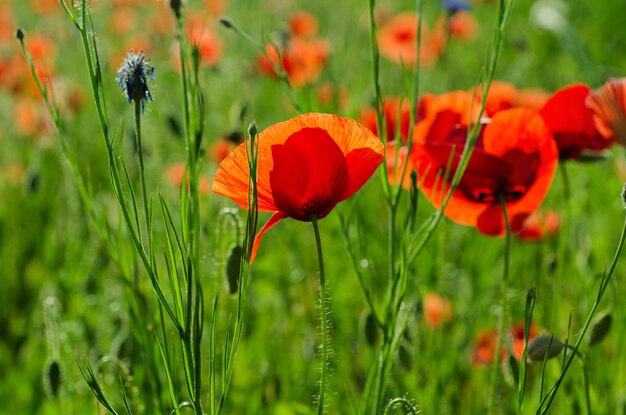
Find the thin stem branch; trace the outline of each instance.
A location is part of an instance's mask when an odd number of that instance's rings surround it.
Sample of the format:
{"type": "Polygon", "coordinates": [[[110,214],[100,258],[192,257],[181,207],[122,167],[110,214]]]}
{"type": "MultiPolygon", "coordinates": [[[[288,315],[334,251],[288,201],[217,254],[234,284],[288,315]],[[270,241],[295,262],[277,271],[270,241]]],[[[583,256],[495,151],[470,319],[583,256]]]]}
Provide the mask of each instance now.
{"type": "Polygon", "coordinates": [[[490,392],[488,404],[488,414],[493,413],[495,402],[496,392],[498,381],[498,370],[501,362],[500,358],[503,348],[506,331],[506,326],[508,310],[508,284],[509,274],[510,252],[511,236],[510,225],[506,207],[506,202],[502,193],[499,193],[499,199],[501,208],[506,232],[504,254],[504,266],[503,277],[501,282],[500,309],[498,333],[498,339],[492,367],[490,392]]]}

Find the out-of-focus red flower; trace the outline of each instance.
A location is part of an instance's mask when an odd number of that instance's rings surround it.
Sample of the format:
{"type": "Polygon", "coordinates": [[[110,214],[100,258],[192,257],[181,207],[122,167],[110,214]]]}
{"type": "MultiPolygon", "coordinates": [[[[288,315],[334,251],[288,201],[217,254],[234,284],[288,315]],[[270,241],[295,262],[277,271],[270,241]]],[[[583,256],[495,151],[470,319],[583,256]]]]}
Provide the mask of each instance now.
{"type": "Polygon", "coordinates": [[[435,293],[427,293],[423,299],[424,317],[427,324],[431,327],[435,328],[452,321],[452,309],[450,300],[435,293]]]}
{"type": "Polygon", "coordinates": [[[478,27],[478,22],[473,14],[464,10],[459,10],[448,17],[447,21],[444,20],[449,37],[454,40],[465,41],[470,41],[475,39],[478,33],[479,25],[478,27]]]}
{"type": "Polygon", "coordinates": [[[613,138],[623,146],[626,146],[626,78],[621,78],[617,79],[609,79],[601,88],[591,91],[586,100],[586,104],[593,112],[597,127],[603,136],[609,138],[613,138]]]}
{"type": "Polygon", "coordinates": [[[294,87],[299,87],[312,84],[321,76],[330,51],[330,46],[328,42],[321,39],[309,40],[293,37],[287,43],[286,49],[282,50],[278,50],[276,46],[272,44],[266,45],[266,53],[268,57],[262,56],[259,57],[258,66],[261,72],[274,76],[277,76],[274,66],[282,67],[286,73],[289,80],[294,87]],[[279,52],[282,59],[279,61],[279,52]]]}
{"type": "Polygon", "coordinates": [[[137,15],[138,11],[135,7],[128,5],[130,6],[124,6],[116,7],[112,12],[109,18],[109,30],[116,35],[125,35],[137,29],[138,17],[137,15]]]}
{"type": "Polygon", "coordinates": [[[541,210],[537,210],[525,220],[520,231],[517,235],[521,240],[528,241],[537,241],[554,235],[558,232],[560,225],[560,217],[557,212],[550,210],[545,211],[541,210]]]}
{"type": "MultiPolygon", "coordinates": [[[[386,129],[386,140],[390,142],[394,141],[396,137],[400,137],[402,142],[406,142],[408,138],[410,123],[410,105],[407,99],[391,96],[383,98],[383,105],[386,129]]],[[[360,121],[375,134],[378,135],[378,126],[376,110],[372,108],[367,108],[360,111],[360,121]]]]}
{"type": "MultiPolygon", "coordinates": [[[[558,152],[550,130],[537,112],[529,109],[516,108],[497,112],[491,119],[485,121],[460,184],[452,196],[444,212],[448,218],[463,225],[474,226],[483,234],[498,236],[505,234],[504,220],[499,199],[504,198],[512,232],[518,232],[527,216],[539,207],[549,190],[558,162],[558,152]]],[[[468,118],[471,94],[466,93],[470,98],[466,98],[467,108],[461,113],[458,109],[442,107],[419,122],[415,127],[414,144],[409,161],[423,182],[422,191],[435,207],[439,208],[450,189],[450,184],[462,155],[469,125],[463,120],[468,118]],[[449,175],[444,174],[449,166],[449,175]]]]}
{"type": "Polygon", "coordinates": [[[18,100],[13,107],[13,115],[14,125],[17,133],[23,136],[33,137],[39,135],[44,135],[52,131],[52,127],[50,119],[42,106],[38,101],[31,98],[23,98],[18,100]]]}
{"type": "MultiPolygon", "coordinates": [[[[515,107],[519,93],[516,87],[511,83],[504,81],[492,81],[489,88],[485,105],[485,112],[487,116],[491,116],[500,111],[515,107]]],[[[476,90],[476,95],[479,100],[482,98],[482,86],[479,86],[476,90]]]]}
{"type": "Polygon", "coordinates": [[[564,160],[578,157],[583,150],[592,150],[599,151],[610,147],[613,143],[612,137],[606,138],[597,129],[593,112],[585,103],[590,91],[589,87],[583,84],[574,84],[563,88],[554,93],[541,110],[541,114],[552,131],[558,146],[560,159],[564,160]]]}
{"type": "MultiPolygon", "coordinates": [[[[477,336],[474,347],[473,365],[485,365],[493,363],[497,346],[497,330],[481,331],[477,336]]],[[[508,334],[510,335],[512,355],[519,361],[523,355],[524,343],[524,322],[520,322],[510,327],[508,334]]],[[[537,335],[537,328],[531,322],[529,333],[529,342],[533,340],[537,335]]],[[[500,361],[504,361],[508,355],[504,348],[500,356],[500,361]]]]}
{"type": "MultiPolygon", "coordinates": [[[[393,62],[405,65],[406,67],[413,68],[418,64],[418,60],[416,44],[418,37],[418,29],[419,19],[418,15],[412,12],[402,12],[390,18],[382,24],[378,32],[377,39],[378,45],[381,55],[393,62]]],[[[428,67],[432,66],[443,52],[445,45],[445,22],[439,23],[432,32],[428,30],[425,23],[422,22],[421,40],[419,62],[420,67],[428,67]]]]}
{"type": "Polygon", "coordinates": [[[15,24],[13,20],[13,12],[10,3],[0,3],[0,40],[7,40],[11,39],[14,35],[15,31],[15,24]]]}
{"type": "MultiPolygon", "coordinates": [[[[258,134],[258,211],[276,212],[258,232],[253,248],[253,259],[263,234],[283,219],[288,217],[301,221],[310,221],[313,214],[322,219],[340,202],[350,197],[364,185],[383,160],[383,145],[368,129],[353,120],[329,114],[309,113],[271,126],[258,134]]],[[[244,209],[248,209],[248,181],[249,173],[245,143],[233,150],[218,167],[213,185],[213,192],[230,198],[244,209]]]]}
{"type": "Polygon", "coordinates": [[[204,4],[205,8],[208,12],[214,16],[218,16],[223,14],[224,13],[226,9],[225,4],[225,0],[204,0],[204,4]]]}
{"type": "MultiPolygon", "coordinates": [[[[186,175],[186,166],[184,162],[180,162],[172,165],[168,167],[165,173],[165,177],[170,184],[177,189],[181,187],[184,179],[186,179],[187,184],[189,179],[186,175]]],[[[198,193],[203,196],[208,195],[210,188],[208,178],[201,176],[198,183],[198,193]]]]}
{"type": "Polygon", "coordinates": [[[518,90],[517,96],[515,101],[512,107],[522,107],[536,110],[540,111],[546,103],[551,96],[545,91],[539,88],[523,88],[518,90]]]}
{"type": "Polygon", "coordinates": [[[311,13],[303,10],[299,10],[292,13],[289,17],[288,21],[290,33],[295,36],[306,38],[312,38],[316,36],[318,31],[318,22],[316,17],[311,13]]]}
{"type": "Polygon", "coordinates": [[[317,95],[320,105],[325,108],[342,109],[348,104],[348,93],[345,87],[339,86],[339,87],[328,81],[321,83],[317,90],[317,95]]]}
{"type": "MultiPolygon", "coordinates": [[[[199,52],[201,64],[206,67],[211,68],[216,66],[221,57],[223,46],[221,40],[202,16],[203,15],[194,15],[187,19],[186,28],[186,33],[192,46],[197,47],[199,52]]],[[[175,48],[176,62],[180,65],[178,61],[178,48],[175,48]]]]}
{"type": "Polygon", "coordinates": [[[243,134],[239,131],[234,131],[221,138],[215,141],[211,146],[211,158],[213,162],[219,163],[225,159],[231,151],[233,151],[237,146],[243,142],[243,134]]]}
{"type": "MultiPolygon", "coordinates": [[[[524,331],[525,325],[523,321],[514,325],[510,328],[510,332],[512,337],[511,351],[516,360],[520,361],[522,357],[524,348],[524,331]]],[[[537,329],[535,325],[531,323],[529,330],[529,342],[533,340],[537,335],[537,329]]]]}

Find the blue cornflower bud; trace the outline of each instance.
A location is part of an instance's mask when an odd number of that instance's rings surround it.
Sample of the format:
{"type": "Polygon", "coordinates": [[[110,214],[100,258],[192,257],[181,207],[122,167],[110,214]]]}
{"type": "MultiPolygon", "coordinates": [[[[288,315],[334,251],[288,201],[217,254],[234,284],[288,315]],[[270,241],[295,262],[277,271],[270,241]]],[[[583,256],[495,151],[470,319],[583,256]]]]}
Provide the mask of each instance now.
{"type": "Polygon", "coordinates": [[[466,11],[470,9],[470,5],[464,0],[442,0],[442,8],[449,13],[453,14],[459,11],[466,11]]]}
{"type": "Polygon", "coordinates": [[[155,79],[154,68],[149,63],[142,52],[135,54],[132,48],[125,58],[122,65],[117,71],[118,75],[117,79],[122,89],[128,98],[128,102],[134,101],[136,103],[142,102],[142,112],[144,108],[144,100],[154,101],[147,85],[149,79],[155,79]]]}

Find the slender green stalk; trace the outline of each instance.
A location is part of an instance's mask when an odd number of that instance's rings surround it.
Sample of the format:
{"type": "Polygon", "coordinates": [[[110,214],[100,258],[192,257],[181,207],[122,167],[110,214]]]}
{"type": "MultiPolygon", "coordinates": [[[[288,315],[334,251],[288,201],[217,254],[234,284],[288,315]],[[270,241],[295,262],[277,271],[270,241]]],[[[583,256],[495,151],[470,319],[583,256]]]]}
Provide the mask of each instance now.
{"type": "Polygon", "coordinates": [[[543,398],[540,403],[537,414],[547,414],[552,404],[570,366],[577,354],[579,348],[582,343],[600,304],[606,290],[613,277],[622,250],[626,239],[626,218],[622,230],[622,231],[614,257],[609,270],[604,273],[602,278],[596,299],[579,334],[576,342],[572,348],[572,351],[563,368],[559,377],[553,386],[543,398]]]}
{"type": "Polygon", "coordinates": [[[320,308],[320,318],[322,339],[321,346],[320,381],[320,387],[318,401],[318,415],[324,414],[324,401],[327,384],[328,366],[328,357],[330,353],[328,318],[328,310],[326,285],[322,246],[318,224],[317,215],[313,213],[311,220],[315,236],[320,274],[320,290],[319,294],[320,308]]]}
{"type": "Polygon", "coordinates": [[[498,381],[498,370],[501,364],[500,357],[503,349],[506,332],[508,312],[508,284],[509,274],[510,254],[511,234],[510,225],[505,202],[504,195],[500,192],[499,197],[506,233],[505,237],[504,258],[504,266],[503,277],[501,282],[500,305],[500,310],[498,332],[498,339],[492,366],[490,390],[488,405],[488,414],[493,413],[496,397],[496,392],[498,381]]]}
{"type": "MultiPolygon", "coordinates": [[[[145,217],[148,235],[151,234],[150,230],[151,226],[150,224],[151,220],[149,212],[149,202],[147,197],[147,193],[145,179],[145,172],[142,141],[141,124],[141,102],[135,100],[135,112],[134,110],[136,133],[136,144],[139,161],[139,170],[145,217]]],[[[141,242],[141,232],[139,232],[139,237],[141,242]]],[[[148,246],[148,252],[150,252],[150,246],[148,246]]]]}

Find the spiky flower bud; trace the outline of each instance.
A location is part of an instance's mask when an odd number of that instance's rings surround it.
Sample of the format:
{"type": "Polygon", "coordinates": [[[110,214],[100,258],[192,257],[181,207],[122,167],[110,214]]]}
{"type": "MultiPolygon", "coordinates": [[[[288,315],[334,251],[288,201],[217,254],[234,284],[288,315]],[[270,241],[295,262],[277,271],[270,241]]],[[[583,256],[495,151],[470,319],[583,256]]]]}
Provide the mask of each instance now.
{"type": "Polygon", "coordinates": [[[136,53],[131,49],[124,60],[122,66],[117,70],[118,75],[117,80],[127,97],[129,102],[133,101],[142,105],[142,111],[144,108],[144,100],[154,101],[148,87],[148,79],[155,79],[154,68],[149,63],[142,52],[136,53]]]}

